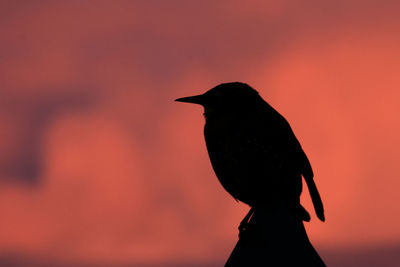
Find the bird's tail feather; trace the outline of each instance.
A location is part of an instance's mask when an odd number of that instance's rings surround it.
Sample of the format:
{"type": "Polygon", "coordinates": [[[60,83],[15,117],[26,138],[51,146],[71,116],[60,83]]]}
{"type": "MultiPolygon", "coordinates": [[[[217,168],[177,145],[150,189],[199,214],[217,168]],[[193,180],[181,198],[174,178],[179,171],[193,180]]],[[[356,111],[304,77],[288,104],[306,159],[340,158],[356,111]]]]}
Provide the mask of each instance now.
{"type": "Polygon", "coordinates": [[[304,178],[305,180],[310,194],[314,207],[316,213],[318,218],[322,221],[325,221],[324,210],[321,198],[314,181],[313,176],[305,176],[304,178]]]}

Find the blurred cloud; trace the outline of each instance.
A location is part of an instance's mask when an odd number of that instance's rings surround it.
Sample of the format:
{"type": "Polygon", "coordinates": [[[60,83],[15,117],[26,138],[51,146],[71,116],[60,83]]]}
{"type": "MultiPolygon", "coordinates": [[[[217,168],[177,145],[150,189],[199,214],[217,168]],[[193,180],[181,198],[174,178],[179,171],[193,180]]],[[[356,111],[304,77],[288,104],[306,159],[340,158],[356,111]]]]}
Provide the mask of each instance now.
{"type": "MultiPolygon", "coordinates": [[[[0,143],[1,152],[0,157],[0,179],[5,179],[9,181],[17,179],[35,184],[41,176],[41,163],[43,144],[42,139],[49,125],[63,113],[69,111],[74,110],[78,111],[88,107],[91,101],[90,97],[77,89],[71,88],[63,94],[59,92],[29,97],[16,95],[12,93],[0,92],[0,128],[4,134],[0,143]]],[[[41,91],[41,89],[36,90],[41,91]]]]}
{"type": "MultiPolygon", "coordinates": [[[[0,255],[23,255],[34,262],[72,261],[97,264],[101,262],[161,264],[175,262],[202,262],[204,258],[223,263],[233,247],[237,236],[236,226],[247,209],[225,193],[212,172],[202,137],[203,121],[200,108],[178,105],[171,100],[178,97],[202,92],[221,82],[239,80],[253,85],[268,101],[288,118],[311,160],[327,211],[327,221],[324,225],[313,220],[307,227],[315,246],[354,246],[399,241],[399,212],[396,174],[400,172],[395,154],[399,145],[399,78],[397,73],[400,61],[398,3],[391,1],[278,1],[222,1],[218,2],[156,1],[86,1],[1,2],[1,18],[0,55],[0,211],[4,218],[0,223],[0,255]]],[[[302,199],[310,207],[308,196],[302,199]]]]}

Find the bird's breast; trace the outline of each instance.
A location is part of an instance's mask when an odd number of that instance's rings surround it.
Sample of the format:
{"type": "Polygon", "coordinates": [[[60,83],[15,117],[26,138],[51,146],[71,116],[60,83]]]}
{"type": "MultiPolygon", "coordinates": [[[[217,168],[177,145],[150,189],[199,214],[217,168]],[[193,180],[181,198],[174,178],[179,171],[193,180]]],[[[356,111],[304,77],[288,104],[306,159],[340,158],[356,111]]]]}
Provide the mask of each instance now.
{"type": "Polygon", "coordinates": [[[231,119],[207,119],[204,131],[205,139],[211,163],[216,174],[223,187],[235,198],[249,204],[253,202],[251,198],[255,195],[249,192],[254,192],[255,176],[265,176],[264,166],[261,162],[265,158],[260,156],[258,150],[262,148],[256,144],[258,142],[253,137],[250,130],[246,124],[239,121],[235,121],[231,119]]]}

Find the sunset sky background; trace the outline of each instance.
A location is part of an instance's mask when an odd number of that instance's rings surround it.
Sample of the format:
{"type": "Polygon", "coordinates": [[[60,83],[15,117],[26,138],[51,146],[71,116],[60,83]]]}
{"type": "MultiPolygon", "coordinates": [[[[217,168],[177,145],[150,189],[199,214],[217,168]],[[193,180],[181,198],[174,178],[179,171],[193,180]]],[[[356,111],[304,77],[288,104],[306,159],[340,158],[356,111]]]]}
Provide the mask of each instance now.
{"type": "Polygon", "coordinates": [[[222,82],[240,81],[249,83],[290,122],[313,166],[316,182],[325,204],[326,223],[316,220],[307,191],[301,199],[313,217],[306,225],[310,239],[328,266],[395,266],[400,260],[399,152],[400,148],[400,1],[373,1],[346,0],[324,1],[177,1],[77,1],[14,1],[0,0],[0,265],[24,266],[64,264],[68,266],[177,266],[222,266],[237,241],[237,226],[249,208],[235,201],[225,192],[213,173],[205,147],[201,107],[172,102],[175,98],[201,93],[222,82]]]}

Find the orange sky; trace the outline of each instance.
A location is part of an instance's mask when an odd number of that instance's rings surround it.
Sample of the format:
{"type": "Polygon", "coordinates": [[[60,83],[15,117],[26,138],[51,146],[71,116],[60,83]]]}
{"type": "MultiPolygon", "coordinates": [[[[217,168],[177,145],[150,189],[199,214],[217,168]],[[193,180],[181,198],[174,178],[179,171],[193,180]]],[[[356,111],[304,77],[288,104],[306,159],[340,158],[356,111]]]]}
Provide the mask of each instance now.
{"type": "MultiPolygon", "coordinates": [[[[400,75],[400,34],[399,4],[389,1],[311,1],[301,4],[297,1],[218,1],[189,2],[185,1],[87,1],[58,2],[2,1],[0,5],[0,212],[0,255],[16,255],[48,261],[135,263],[198,262],[203,260],[224,263],[237,239],[237,225],[248,209],[245,205],[236,203],[220,186],[211,168],[202,134],[203,120],[201,107],[173,103],[175,98],[204,92],[220,82],[245,81],[259,90],[262,96],[288,119],[311,161],[326,211],[326,223],[319,222],[314,214],[307,226],[310,237],[317,249],[374,246],[400,243],[400,205],[397,154],[400,148],[400,75]]],[[[306,193],[302,200],[311,212],[311,204],[306,193]]]]}

